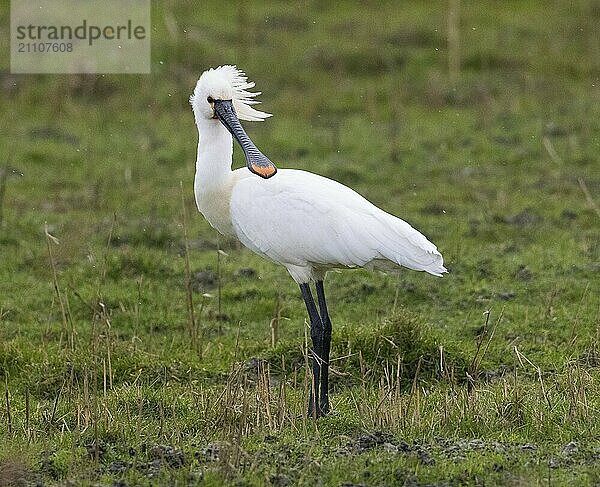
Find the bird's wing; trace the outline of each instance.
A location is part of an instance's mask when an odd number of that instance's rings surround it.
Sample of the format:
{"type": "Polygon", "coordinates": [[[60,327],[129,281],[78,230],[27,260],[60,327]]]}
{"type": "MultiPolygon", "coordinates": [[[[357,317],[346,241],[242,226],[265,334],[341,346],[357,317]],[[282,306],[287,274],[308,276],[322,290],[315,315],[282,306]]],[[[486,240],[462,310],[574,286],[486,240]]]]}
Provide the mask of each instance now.
{"type": "Polygon", "coordinates": [[[443,259],[433,244],[407,223],[381,210],[351,189],[335,181],[305,171],[281,170],[278,175],[267,180],[255,177],[240,178],[233,188],[230,207],[232,223],[240,241],[252,250],[284,265],[333,267],[340,266],[352,267],[359,266],[390,269],[390,265],[426,271],[438,275],[444,272],[443,259]]]}

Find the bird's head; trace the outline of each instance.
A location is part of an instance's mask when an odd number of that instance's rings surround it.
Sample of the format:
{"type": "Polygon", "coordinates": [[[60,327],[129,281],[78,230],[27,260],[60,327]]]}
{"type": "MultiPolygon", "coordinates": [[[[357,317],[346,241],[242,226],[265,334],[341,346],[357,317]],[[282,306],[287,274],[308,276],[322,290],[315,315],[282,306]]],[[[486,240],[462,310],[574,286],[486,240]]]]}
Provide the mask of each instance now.
{"type": "Polygon", "coordinates": [[[254,82],[249,82],[244,72],[231,65],[225,65],[216,68],[212,68],[202,73],[190,98],[196,122],[198,126],[208,123],[222,123],[238,142],[245,153],[248,170],[266,179],[274,175],[277,170],[273,163],[256,148],[243,129],[238,120],[255,121],[261,121],[271,116],[271,114],[257,110],[250,106],[260,103],[253,98],[261,93],[247,91],[255,86],[254,82]]]}
{"type": "Polygon", "coordinates": [[[254,99],[261,92],[251,92],[247,91],[255,86],[255,82],[249,82],[244,72],[231,65],[226,65],[215,68],[211,68],[202,73],[191,96],[190,100],[196,119],[216,119],[215,106],[215,101],[231,101],[239,119],[249,121],[261,121],[273,115],[255,109],[250,106],[261,103],[254,99]]]}

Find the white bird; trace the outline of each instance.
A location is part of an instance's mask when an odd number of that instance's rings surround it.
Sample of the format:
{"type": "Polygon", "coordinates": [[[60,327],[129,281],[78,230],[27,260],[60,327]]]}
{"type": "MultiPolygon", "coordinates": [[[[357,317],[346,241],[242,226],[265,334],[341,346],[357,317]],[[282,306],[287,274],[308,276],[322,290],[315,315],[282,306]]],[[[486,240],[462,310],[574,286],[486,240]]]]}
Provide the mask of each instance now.
{"type": "Polygon", "coordinates": [[[331,269],[360,267],[394,272],[403,267],[440,276],[446,272],[442,256],[430,241],[406,222],[381,210],[351,189],[333,180],[305,171],[289,169],[278,170],[255,146],[241,127],[239,120],[261,121],[272,115],[252,108],[258,102],[253,98],[261,93],[247,91],[255,86],[242,71],[230,64],[205,71],[200,77],[190,98],[199,135],[194,188],[197,207],[211,225],[223,235],[236,237],[247,247],[259,255],[286,267],[293,279],[298,283],[306,305],[311,324],[313,383],[309,403],[309,414],[317,417],[329,413],[328,376],[331,329],[323,285],[326,272],[331,269]],[[247,168],[232,170],[233,134],[245,153],[247,168]],[[310,289],[310,281],[315,282],[318,310],[310,289]]]}

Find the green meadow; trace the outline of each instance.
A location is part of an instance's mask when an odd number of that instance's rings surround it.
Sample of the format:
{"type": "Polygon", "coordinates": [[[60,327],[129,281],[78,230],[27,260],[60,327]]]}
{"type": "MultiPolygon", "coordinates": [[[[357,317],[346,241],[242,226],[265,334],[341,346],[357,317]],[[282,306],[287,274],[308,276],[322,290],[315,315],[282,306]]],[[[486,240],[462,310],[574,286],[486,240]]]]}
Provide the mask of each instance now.
{"type": "MultiPolygon", "coordinates": [[[[595,0],[559,1],[461,2],[443,2],[182,2],[152,2],[152,73],[148,75],[18,75],[9,73],[9,5],[0,6],[0,118],[0,486],[268,485],[293,486],[599,485],[600,479],[600,5],[595,0]],[[256,145],[279,167],[313,171],[351,186],[378,206],[408,221],[439,246],[449,271],[443,279],[407,270],[397,276],[352,269],[327,275],[326,288],[333,327],[330,415],[317,421],[307,416],[310,336],[300,291],[285,271],[216,233],[196,210],[192,187],[198,136],[188,99],[202,70],[223,64],[237,64],[262,91],[260,108],[275,115],[263,123],[243,123],[256,145]]],[[[236,146],[234,167],[242,167],[244,154],[236,146]]]]}

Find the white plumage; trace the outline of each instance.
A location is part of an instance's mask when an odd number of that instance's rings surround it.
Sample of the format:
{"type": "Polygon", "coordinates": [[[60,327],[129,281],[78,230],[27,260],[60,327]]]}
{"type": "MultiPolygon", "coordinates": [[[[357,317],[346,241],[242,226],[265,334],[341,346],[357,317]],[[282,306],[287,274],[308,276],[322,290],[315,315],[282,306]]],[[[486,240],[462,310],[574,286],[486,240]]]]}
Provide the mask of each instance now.
{"type": "Polygon", "coordinates": [[[345,267],[362,267],[392,270],[401,266],[416,270],[425,271],[438,276],[445,272],[442,258],[434,245],[406,222],[386,213],[372,204],[353,190],[337,182],[308,172],[295,170],[280,170],[276,176],[267,180],[251,175],[239,179],[233,188],[230,203],[230,212],[235,234],[245,246],[277,263],[284,265],[298,283],[322,280],[327,269],[345,267]]]}
{"type": "Polygon", "coordinates": [[[285,267],[300,287],[310,319],[313,348],[313,380],[308,411],[315,417],[327,414],[330,410],[328,394],[328,370],[332,326],[328,313],[323,284],[326,272],[331,269],[359,267],[396,271],[403,267],[440,276],[446,272],[441,254],[428,239],[404,221],[381,210],[351,189],[335,181],[309,172],[289,169],[278,171],[271,161],[257,149],[240,126],[239,119],[260,122],[271,115],[252,108],[258,102],[253,98],[259,94],[246,91],[255,86],[234,66],[224,66],[203,72],[190,99],[199,133],[194,189],[198,208],[213,227],[223,234],[237,237],[249,249],[285,267]],[[245,154],[247,167],[232,171],[233,135],[240,144],[245,154]],[[315,303],[309,284],[315,282],[318,299],[315,303]]]}

